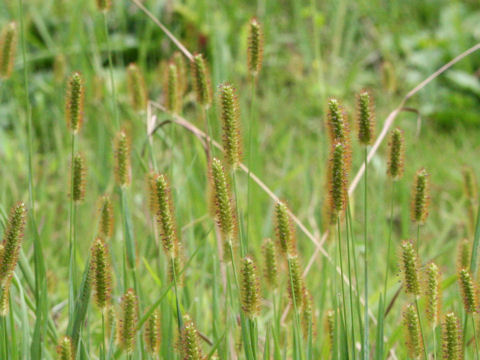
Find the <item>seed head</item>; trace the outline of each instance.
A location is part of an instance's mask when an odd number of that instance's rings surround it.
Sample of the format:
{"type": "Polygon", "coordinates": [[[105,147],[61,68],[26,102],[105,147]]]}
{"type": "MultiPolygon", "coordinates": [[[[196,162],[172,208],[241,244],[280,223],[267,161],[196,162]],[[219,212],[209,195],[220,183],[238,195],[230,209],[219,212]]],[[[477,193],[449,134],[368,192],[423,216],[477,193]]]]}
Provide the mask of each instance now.
{"type": "Polygon", "coordinates": [[[258,278],[257,271],[255,264],[253,260],[250,256],[247,256],[242,259],[241,270],[241,299],[242,309],[248,318],[253,318],[257,315],[259,311],[261,298],[260,297],[260,286],[258,278]]]}
{"type": "Polygon", "coordinates": [[[193,59],[191,63],[193,80],[198,104],[203,107],[208,108],[211,106],[212,98],[212,93],[210,79],[206,63],[204,57],[200,54],[194,54],[193,59]]]}
{"type": "Polygon", "coordinates": [[[120,347],[128,353],[131,354],[135,347],[136,338],[137,316],[138,311],[137,298],[133,289],[128,289],[126,293],[122,296],[121,303],[121,312],[119,316],[119,321],[118,340],[120,347]]]}
{"type": "Polygon", "coordinates": [[[330,138],[331,143],[335,144],[339,142],[346,144],[350,144],[349,133],[349,125],[344,112],[343,108],[338,100],[334,98],[330,98],[328,102],[327,126],[330,138]]]}
{"type": "Polygon", "coordinates": [[[249,24],[249,28],[248,47],[247,54],[248,68],[250,72],[253,76],[257,76],[260,71],[262,66],[263,56],[263,33],[262,28],[260,24],[256,18],[252,18],[249,24]]]}
{"type": "Polygon", "coordinates": [[[130,185],[131,177],[130,150],[130,142],[129,138],[124,130],[122,130],[117,134],[114,145],[115,163],[115,175],[117,184],[122,187],[127,187],[130,185]]]}
{"type": "Polygon", "coordinates": [[[94,297],[98,307],[103,310],[109,303],[111,296],[112,270],[109,257],[108,246],[102,239],[99,238],[94,241],[92,248],[91,265],[91,272],[93,277],[94,293],[94,297]]]}
{"type": "Polygon", "coordinates": [[[459,360],[463,359],[462,348],[462,336],[459,321],[453,312],[445,315],[444,320],[442,324],[442,351],[443,359],[450,360],[459,360]]]}
{"type": "Polygon", "coordinates": [[[412,243],[409,241],[403,241],[401,245],[401,252],[400,267],[402,271],[404,279],[403,280],[405,288],[405,292],[416,296],[420,294],[419,278],[418,273],[418,260],[417,255],[412,243]]]}
{"type": "Polygon", "coordinates": [[[292,255],[296,254],[296,248],[295,229],[291,218],[289,214],[288,209],[285,203],[278,201],[275,206],[276,233],[277,240],[279,249],[283,255],[292,254],[292,255]]]}
{"type": "Polygon", "coordinates": [[[130,99],[133,109],[137,111],[141,111],[146,109],[148,97],[143,74],[140,69],[135,63],[131,63],[127,69],[127,83],[129,91],[130,99]]]}
{"type": "Polygon", "coordinates": [[[457,268],[459,272],[462,269],[468,269],[470,265],[470,251],[471,247],[470,242],[468,239],[464,239],[459,243],[458,250],[457,268]]]}
{"type": "Polygon", "coordinates": [[[471,199],[472,200],[477,201],[478,196],[477,183],[475,174],[472,168],[467,166],[464,166],[463,170],[464,188],[465,195],[467,199],[471,199]]]}
{"type": "Polygon", "coordinates": [[[184,95],[188,87],[187,68],[185,61],[184,55],[179,51],[177,51],[172,55],[172,60],[177,68],[178,74],[177,79],[178,77],[179,90],[180,96],[184,95]]]}
{"type": "Polygon", "coordinates": [[[267,283],[271,288],[275,289],[278,284],[277,261],[275,246],[273,241],[269,238],[265,240],[263,245],[264,263],[264,276],[267,283]]]}
{"type": "Polygon", "coordinates": [[[304,286],[303,293],[303,301],[301,317],[303,334],[304,338],[308,339],[310,333],[312,338],[316,335],[316,329],[313,311],[313,298],[311,294],[308,289],[304,286]]]}
{"type": "Polygon", "coordinates": [[[426,309],[427,318],[431,323],[436,324],[438,323],[440,314],[440,276],[438,266],[433,262],[428,265],[426,269],[425,280],[425,287],[426,309]]]}
{"type": "Polygon", "coordinates": [[[406,339],[406,343],[410,357],[414,359],[420,358],[423,348],[423,344],[421,338],[421,332],[419,324],[419,321],[415,307],[411,304],[408,304],[404,311],[404,322],[406,339]]]}
{"type": "Polygon", "coordinates": [[[111,7],[111,0],[96,0],[97,7],[99,11],[107,12],[111,7]]]}
{"type": "Polygon", "coordinates": [[[221,114],[220,114],[223,130],[223,147],[225,151],[225,162],[234,169],[239,166],[241,159],[241,149],[239,116],[240,112],[235,88],[231,84],[225,83],[219,86],[219,106],[221,114]]]}
{"type": "Polygon", "coordinates": [[[0,317],[5,317],[8,315],[9,311],[9,299],[10,285],[11,281],[9,278],[4,285],[0,285],[0,317]]]}
{"type": "Polygon", "coordinates": [[[6,79],[10,77],[13,69],[13,66],[16,49],[17,35],[17,25],[15,22],[11,22],[3,28],[0,37],[0,79],[6,79]]]}
{"type": "Polygon", "coordinates": [[[387,173],[393,180],[399,180],[403,176],[404,168],[405,145],[404,144],[404,134],[402,130],[397,128],[390,133],[388,162],[387,173]]]}
{"type": "Polygon", "coordinates": [[[329,349],[330,355],[333,355],[334,344],[335,340],[335,312],[332,310],[328,310],[326,314],[325,323],[325,329],[328,336],[329,345],[329,349]]]}
{"type": "Polygon", "coordinates": [[[171,61],[167,66],[167,71],[165,85],[165,106],[170,113],[177,114],[179,113],[181,106],[181,99],[180,86],[178,76],[179,76],[179,72],[175,63],[171,61]]]}
{"type": "Polygon", "coordinates": [[[83,121],[84,113],[83,114],[84,106],[84,98],[85,94],[84,83],[83,78],[79,72],[74,72],[68,80],[66,100],[66,109],[65,111],[67,124],[69,128],[74,134],[78,133],[82,125],[83,121]]]}
{"type": "Polygon", "coordinates": [[[160,350],[161,332],[160,313],[157,308],[150,316],[145,323],[144,338],[146,346],[148,352],[153,355],[157,354],[160,350]]]}
{"type": "Polygon", "coordinates": [[[369,145],[373,142],[375,135],[375,118],[373,100],[371,94],[366,90],[362,90],[357,97],[357,109],[358,113],[357,116],[358,136],[359,142],[364,145],[369,145]]]}
{"type": "Polygon", "coordinates": [[[100,198],[99,215],[100,219],[99,224],[99,236],[105,239],[109,238],[113,235],[114,223],[113,208],[111,200],[108,195],[105,195],[100,198]]]}
{"type": "Polygon", "coordinates": [[[303,298],[303,294],[304,284],[302,272],[297,254],[293,256],[289,256],[288,259],[289,272],[288,291],[292,302],[298,310],[302,304],[303,298]]]}
{"type": "Polygon", "coordinates": [[[473,313],[477,312],[478,304],[478,298],[477,289],[469,272],[465,269],[461,269],[459,275],[458,279],[460,287],[461,293],[463,299],[465,311],[468,313],[473,313]]]}
{"type": "Polygon", "coordinates": [[[412,196],[412,200],[411,215],[412,221],[418,224],[424,224],[428,216],[428,209],[430,200],[429,187],[430,189],[428,176],[429,175],[426,170],[422,167],[416,174],[412,196]]]}
{"type": "Polygon", "coordinates": [[[25,225],[26,213],[26,209],[24,203],[20,202],[13,206],[9,217],[3,241],[3,251],[2,249],[3,256],[0,257],[0,287],[10,281],[17,263],[19,253],[23,237],[23,233],[25,225]]]}
{"type": "Polygon", "coordinates": [[[343,143],[336,143],[332,148],[330,158],[328,173],[329,197],[329,202],[331,209],[332,216],[338,217],[343,215],[347,204],[347,199],[348,195],[347,190],[347,161],[348,151],[343,143]]]}
{"type": "Polygon", "coordinates": [[[71,338],[67,336],[63,336],[60,340],[57,346],[57,350],[58,358],[60,360],[74,360],[75,356],[75,354],[73,344],[71,338]]]}
{"type": "Polygon", "coordinates": [[[86,181],[86,172],[87,170],[84,157],[80,154],[76,154],[73,159],[72,170],[72,198],[74,202],[80,202],[84,199],[85,195],[86,181]]]}
{"type": "Polygon", "coordinates": [[[181,330],[180,337],[180,344],[181,358],[185,360],[203,360],[203,354],[199,344],[199,335],[194,323],[188,314],[185,314],[183,317],[184,326],[181,330]]]}

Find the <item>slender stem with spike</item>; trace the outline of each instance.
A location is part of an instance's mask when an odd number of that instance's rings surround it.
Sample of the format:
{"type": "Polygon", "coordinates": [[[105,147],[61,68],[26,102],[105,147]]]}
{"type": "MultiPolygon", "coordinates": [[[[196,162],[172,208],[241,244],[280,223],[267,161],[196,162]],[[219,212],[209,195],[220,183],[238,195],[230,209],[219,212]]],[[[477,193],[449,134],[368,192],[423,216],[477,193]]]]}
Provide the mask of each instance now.
{"type": "Polygon", "coordinates": [[[364,324],[365,328],[364,335],[364,359],[367,360],[369,359],[369,325],[368,302],[368,257],[367,234],[367,176],[368,161],[367,157],[368,155],[367,146],[365,146],[364,153],[365,179],[364,177],[364,252],[365,250],[364,267],[365,293],[364,297],[365,301],[364,324]]]}

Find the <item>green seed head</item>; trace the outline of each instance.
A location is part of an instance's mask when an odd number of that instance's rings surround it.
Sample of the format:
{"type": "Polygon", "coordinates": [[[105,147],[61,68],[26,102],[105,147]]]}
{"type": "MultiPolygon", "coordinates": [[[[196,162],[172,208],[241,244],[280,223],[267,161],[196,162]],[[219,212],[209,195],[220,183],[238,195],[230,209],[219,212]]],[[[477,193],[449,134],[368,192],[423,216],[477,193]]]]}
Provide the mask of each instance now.
{"type": "Polygon", "coordinates": [[[13,272],[16,266],[23,236],[23,232],[25,227],[26,209],[25,204],[21,202],[13,206],[8,221],[3,241],[3,249],[2,251],[3,255],[0,259],[0,286],[2,286],[9,282],[13,274],[13,272]]]}
{"type": "Polygon", "coordinates": [[[304,287],[303,292],[303,298],[301,314],[302,328],[304,339],[307,340],[310,334],[312,338],[316,335],[316,328],[314,319],[313,306],[313,298],[309,290],[304,287]]]}
{"type": "Polygon", "coordinates": [[[264,265],[264,276],[267,283],[271,288],[275,289],[278,285],[277,260],[275,246],[273,241],[269,238],[265,240],[263,245],[264,265]]]}
{"type": "Polygon", "coordinates": [[[170,113],[177,114],[179,113],[181,106],[181,99],[180,86],[178,76],[179,76],[179,72],[175,63],[174,62],[170,62],[167,67],[167,71],[165,85],[165,106],[170,113]]]}
{"type": "Polygon", "coordinates": [[[430,199],[428,174],[426,170],[422,168],[416,174],[414,184],[412,200],[411,215],[412,221],[418,224],[424,224],[428,216],[428,210],[430,199]]]}
{"type": "Polygon", "coordinates": [[[335,312],[332,310],[328,310],[326,314],[325,323],[325,330],[327,334],[328,338],[329,346],[329,351],[331,356],[333,355],[334,345],[336,335],[335,334],[335,312]]]}
{"type": "Polygon", "coordinates": [[[463,168],[464,190],[466,198],[475,201],[477,201],[478,194],[477,187],[477,183],[475,174],[472,168],[467,166],[463,168]]]}
{"type": "Polygon", "coordinates": [[[13,66],[16,49],[17,35],[17,26],[15,22],[11,22],[3,28],[0,37],[0,79],[6,79],[10,77],[13,69],[13,66]]]}
{"type": "Polygon", "coordinates": [[[466,269],[461,269],[459,275],[458,279],[460,287],[461,293],[463,299],[465,311],[468,313],[473,313],[477,312],[478,303],[477,290],[476,285],[475,285],[471,275],[466,269]]]}
{"type": "Polygon", "coordinates": [[[130,141],[125,131],[122,130],[117,134],[114,145],[115,163],[115,175],[117,184],[121,187],[127,187],[130,185],[131,177],[130,150],[130,141]]]}
{"type": "Polygon", "coordinates": [[[137,298],[133,289],[128,289],[121,299],[121,311],[119,317],[119,322],[118,341],[121,348],[129,354],[131,354],[135,348],[136,338],[137,319],[137,315],[138,311],[137,298]]]}
{"type": "Polygon", "coordinates": [[[296,243],[294,226],[287,207],[285,203],[281,202],[277,202],[275,206],[276,233],[276,235],[279,249],[283,255],[292,254],[292,255],[296,253],[296,243]]]}
{"type": "Polygon", "coordinates": [[[160,350],[161,332],[160,313],[157,308],[150,316],[147,320],[145,324],[144,335],[144,339],[146,346],[147,351],[152,355],[157,354],[160,350]]]}
{"type": "Polygon", "coordinates": [[[196,328],[194,323],[188,314],[185,314],[183,317],[184,326],[181,330],[180,337],[180,346],[181,358],[185,360],[203,360],[203,354],[199,344],[199,339],[198,332],[196,328]]]}
{"type": "Polygon", "coordinates": [[[405,292],[416,296],[420,294],[419,278],[418,273],[418,261],[417,257],[416,252],[413,245],[410,241],[403,241],[401,245],[401,250],[400,267],[402,271],[403,275],[403,280],[405,288],[405,292]]]}
{"type": "Polygon", "coordinates": [[[132,63],[127,67],[127,83],[129,91],[131,105],[134,110],[139,111],[145,110],[147,106],[148,97],[143,74],[140,69],[136,64],[132,63]]]}
{"type": "Polygon", "coordinates": [[[82,76],[79,72],[74,72],[68,80],[67,92],[66,101],[66,109],[65,111],[67,124],[70,129],[74,134],[78,133],[82,125],[83,121],[84,113],[83,114],[84,106],[84,98],[85,94],[84,83],[82,76]]]}
{"type": "Polygon", "coordinates": [[[262,66],[263,56],[263,33],[262,28],[260,24],[256,18],[251,18],[249,26],[249,32],[248,43],[247,56],[248,68],[250,72],[253,76],[257,76],[260,71],[262,66]]]}
{"type": "Polygon", "coordinates": [[[440,276],[438,267],[435,263],[430,263],[426,269],[425,289],[426,309],[427,318],[431,323],[436,324],[438,323],[440,314],[440,276]]]}
{"type": "Polygon", "coordinates": [[[75,354],[73,344],[71,338],[67,336],[63,336],[60,340],[57,346],[57,350],[58,358],[60,360],[74,360],[75,356],[75,354]]]}
{"type": "Polygon", "coordinates": [[[247,317],[251,318],[256,317],[258,313],[260,308],[260,287],[258,278],[257,271],[255,264],[253,260],[250,256],[247,256],[242,259],[241,270],[241,299],[242,309],[247,317]]]}
{"type": "Polygon", "coordinates": [[[349,144],[349,125],[345,115],[342,107],[337,99],[331,98],[328,102],[327,129],[328,128],[331,143],[334,144],[339,142],[349,144]]]}
{"type": "Polygon", "coordinates": [[[192,73],[197,100],[198,104],[204,108],[208,108],[211,106],[212,98],[212,93],[209,74],[205,61],[204,57],[200,54],[194,54],[193,59],[191,64],[192,68],[192,73]]]}
{"type": "Polygon", "coordinates": [[[404,311],[404,323],[405,329],[406,343],[410,357],[414,359],[419,359],[422,353],[423,349],[423,344],[421,338],[421,332],[419,324],[419,321],[415,307],[409,303],[404,311]]]}
{"type": "Polygon", "coordinates": [[[222,121],[223,133],[223,146],[225,153],[225,162],[234,169],[239,166],[241,159],[241,149],[239,115],[240,112],[235,88],[231,84],[225,83],[219,86],[219,98],[220,116],[222,121]]]}
{"type": "Polygon", "coordinates": [[[96,0],[97,7],[99,11],[107,12],[111,7],[111,0],[96,0]]]}
{"type": "Polygon", "coordinates": [[[459,360],[463,359],[462,346],[462,336],[458,318],[456,317],[454,313],[449,313],[445,315],[444,320],[442,324],[442,353],[443,359],[450,360],[459,360]]]}
{"type": "Polygon", "coordinates": [[[105,239],[112,237],[113,234],[114,224],[113,208],[111,200],[108,195],[105,195],[100,198],[99,214],[100,218],[99,225],[99,236],[105,239]]]}
{"type": "Polygon", "coordinates": [[[0,286],[0,317],[5,317],[8,315],[9,311],[9,300],[10,282],[10,278],[5,284],[1,285],[0,286]]]}
{"type": "Polygon", "coordinates": [[[73,159],[72,172],[72,182],[73,180],[72,189],[72,195],[73,201],[78,202],[82,201],[85,197],[86,179],[86,171],[87,171],[84,157],[80,154],[76,154],[73,159]]]}
{"type": "Polygon", "coordinates": [[[387,171],[387,175],[394,180],[399,180],[403,176],[404,168],[404,157],[405,153],[404,140],[404,135],[403,131],[398,128],[392,130],[390,135],[389,146],[389,153],[387,171]]]}
{"type": "Polygon", "coordinates": [[[304,284],[302,272],[299,261],[298,256],[294,255],[295,256],[289,256],[288,259],[289,272],[288,291],[292,302],[298,310],[302,304],[303,298],[303,294],[304,284]]]}
{"type": "Polygon", "coordinates": [[[111,268],[107,244],[101,239],[99,238],[94,241],[92,248],[91,265],[91,272],[93,277],[94,297],[98,307],[103,310],[109,303],[111,296],[112,270],[111,268]]]}
{"type": "Polygon", "coordinates": [[[347,158],[348,154],[345,145],[342,143],[336,143],[333,147],[331,151],[328,173],[329,195],[329,202],[331,209],[332,216],[338,217],[343,215],[347,202],[347,158]]]}
{"type": "Polygon", "coordinates": [[[362,90],[357,97],[357,103],[358,113],[357,117],[358,135],[359,142],[364,145],[369,145],[373,142],[375,135],[375,118],[373,106],[373,100],[371,94],[366,90],[362,90]]]}
{"type": "Polygon", "coordinates": [[[468,239],[463,239],[463,240],[459,242],[457,260],[457,267],[459,271],[462,269],[468,269],[470,265],[470,257],[471,259],[470,251],[471,247],[470,242],[468,239]]]}

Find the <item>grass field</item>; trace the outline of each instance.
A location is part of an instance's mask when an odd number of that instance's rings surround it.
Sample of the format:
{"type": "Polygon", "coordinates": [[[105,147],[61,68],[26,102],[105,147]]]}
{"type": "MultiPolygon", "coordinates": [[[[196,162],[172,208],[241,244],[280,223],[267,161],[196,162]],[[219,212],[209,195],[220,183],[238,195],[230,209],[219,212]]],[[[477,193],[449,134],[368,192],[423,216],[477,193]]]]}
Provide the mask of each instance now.
{"type": "Polygon", "coordinates": [[[0,217],[3,238],[0,256],[0,359],[414,359],[418,358],[479,359],[479,314],[477,249],[480,244],[480,225],[476,218],[478,202],[475,176],[480,170],[478,159],[480,128],[480,5],[477,1],[417,0],[299,1],[113,0],[109,10],[100,11],[103,0],[2,0],[0,7],[0,217]],[[403,131],[405,152],[403,177],[391,180],[390,131],[397,127],[403,131]],[[365,146],[358,141],[359,94],[368,88],[374,116],[364,115],[365,129],[375,117],[374,136],[365,146]],[[255,18],[263,34],[263,63],[256,69],[255,18]],[[410,92],[449,61],[475,46],[477,47],[416,90],[410,92]],[[420,168],[427,169],[429,194],[422,193],[420,168]],[[354,180],[370,150],[371,157],[366,174],[354,180]],[[197,53],[202,54],[210,81],[204,81],[197,53]],[[351,135],[331,130],[337,125],[350,127],[351,135]],[[336,98],[343,105],[344,113],[331,110],[336,98]],[[379,138],[386,123],[393,119],[385,138],[379,138]]]}

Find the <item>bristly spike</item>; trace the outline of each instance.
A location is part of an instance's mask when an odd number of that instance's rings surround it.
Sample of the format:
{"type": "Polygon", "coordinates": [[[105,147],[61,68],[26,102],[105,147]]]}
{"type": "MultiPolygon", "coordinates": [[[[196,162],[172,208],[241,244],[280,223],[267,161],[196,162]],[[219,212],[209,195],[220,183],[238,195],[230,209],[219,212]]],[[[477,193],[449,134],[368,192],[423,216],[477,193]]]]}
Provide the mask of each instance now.
{"type": "Polygon", "coordinates": [[[402,130],[398,128],[396,128],[390,132],[390,138],[388,146],[389,150],[387,171],[387,175],[395,181],[401,179],[403,175],[404,169],[405,146],[404,143],[404,134],[402,130]]]}
{"type": "Polygon", "coordinates": [[[157,354],[160,350],[161,332],[160,312],[157,308],[148,318],[145,324],[144,335],[144,339],[146,346],[148,352],[153,355],[157,354]]]}
{"type": "Polygon", "coordinates": [[[164,88],[165,96],[165,106],[168,111],[173,114],[178,114],[181,108],[181,99],[180,86],[178,76],[179,76],[179,72],[175,63],[171,61],[167,66],[167,72],[165,78],[165,84],[164,88]]]}
{"type": "Polygon", "coordinates": [[[458,279],[465,310],[469,314],[477,312],[478,308],[478,290],[476,285],[469,271],[465,269],[461,269],[459,273],[458,279]]]}
{"type": "Polygon", "coordinates": [[[58,358],[60,360],[74,360],[75,358],[75,354],[73,344],[71,338],[67,336],[63,336],[60,340],[57,346],[57,350],[58,358]]]}
{"type": "Polygon", "coordinates": [[[414,248],[412,243],[409,241],[403,241],[401,245],[400,265],[403,275],[403,281],[405,288],[405,292],[412,295],[416,296],[420,294],[420,290],[418,270],[418,261],[417,254],[414,248]]]}
{"type": "Polygon", "coordinates": [[[247,256],[242,259],[241,270],[241,289],[240,287],[242,309],[247,317],[252,318],[257,317],[260,307],[260,303],[261,299],[260,294],[260,286],[257,271],[255,264],[253,260],[250,256],[247,256]]]}
{"type": "Polygon", "coordinates": [[[71,195],[74,202],[80,202],[85,199],[86,179],[86,172],[87,170],[84,157],[80,154],[75,154],[73,158],[72,170],[72,182],[73,180],[72,189],[72,193],[71,195]]]}
{"type": "Polygon", "coordinates": [[[453,312],[445,315],[444,320],[442,324],[442,355],[443,359],[448,360],[459,360],[463,359],[462,338],[462,333],[458,319],[453,312]]]}
{"type": "Polygon", "coordinates": [[[107,12],[111,7],[111,0],[96,0],[97,7],[99,11],[107,12]]]}
{"type": "Polygon", "coordinates": [[[114,147],[115,163],[115,175],[117,184],[121,187],[129,187],[131,179],[130,146],[130,142],[129,138],[124,130],[121,130],[117,135],[115,139],[114,147]]]}
{"type": "Polygon", "coordinates": [[[183,315],[183,321],[184,325],[180,333],[180,345],[181,359],[186,360],[203,360],[203,354],[199,344],[199,335],[194,323],[188,314],[183,315]]]}
{"type": "Polygon", "coordinates": [[[251,74],[256,77],[260,71],[262,66],[263,58],[263,33],[261,25],[256,18],[251,18],[249,25],[249,32],[248,41],[247,58],[248,68],[251,74]]]}
{"type": "Polygon", "coordinates": [[[241,139],[239,119],[240,113],[237,94],[236,95],[236,90],[231,84],[225,83],[220,85],[218,98],[223,131],[223,147],[225,151],[225,162],[235,170],[240,165],[241,157],[241,139]]]}
{"type": "Polygon", "coordinates": [[[463,239],[463,240],[459,242],[457,257],[457,268],[459,272],[462,269],[468,269],[470,265],[471,253],[471,245],[469,240],[467,239],[463,239]]]}
{"type": "Polygon", "coordinates": [[[287,207],[285,203],[279,201],[275,205],[275,213],[276,235],[279,249],[283,255],[291,254],[292,255],[296,254],[296,248],[295,229],[287,207]]]}
{"type": "Polygon", "coordinates": [[[410,357],[414,359],[419,359],[422,353],[423,349],[423,345],[421,335],[421,330],[419,325],[419,321],[415,307],[411,304],[408,304],[404,311],[404,323],[406,334],[406,343],[410,357]]]}
{"type": "Polygon", "coordinates": [[[114,221],[113,208],[111,200],[108,195],[105,195],[100,198],[99,215],[100,219],[99,224],[99,236],[105,239],[112,237],[114,228],[114,221]]]}
{"type": "Polygon", "coordinates": [[[17,34],[17,26],[15,22],[9,22],[3,29],[0,36],[0,79],[6,79],[10,77],[13,69],[14,59],[16,50],[17,34]]]}
{"type": "Polygon", "coordinates": [[[417,224],[424,224],[428,216],[428,210],[430,199],[430,192],[429,175],[423,167],[422,169],[418,170],[415,177],[413,190],[412,195],[412,202],[411,217],[413,222],[417,224]]]}
{"type": "Polygon", "coordinates": [[[137,111],[141,111],[145,110],[147,106],[148,96],[145,83],[144,77],[142,72],[139,67],[134,63],[130,63],[127,69],[127,83],[129,91],[130,99],[131,104],[133,109],[137,111]]]}
{"type": "Polygon", "coordinates": [[[440,291],[440,275],[438,267],[435,263],[431,262],[426,268],[425,277],[425,286],[426,312],[427,318],[431,323],[435,325],[439,323],[441,294],[440,291]]]}
{"type": "Polygon", "coordinates": [[[102,310],[109,305],[111,295],[112,271],[109,257],[108,246],[102,239],[99,238],[94,241],[92,248],[91,265],[91,273],[93,277],[94,296],[97,306],[102,310]]]}
{"type": "Polygon", "coordinates": [[[26,208],[24,203],[20,202],[12,207],[4,235],[3,243],[3,255],[0,259],[0,286],[4,285],[9,282],[13,274],[15,267],[16,267],[24,232],[26,217],[26,208]]]}
{"type": "Polygon", "coordinates": [[[357,108],[358,113],[357,115],[358,137],[359,142],[363,145],[370,145],[374,141],[375,135],[375,121],[374,106],[372,96],[368,90],[362,90],[357,96],[357,108]]]}
{"type": "Polygon", "coordinates": [[[339,142],[344,143],[348,149],[350,142],[349,125],[344,112],[343,108],[340,103],[336,98],[330,98],[328,103],[327,126],[331,143],[334,144],[339,142]]]}
{"type": "Polygon", "coordinates": [[[347,191],[348,159],[347,161],[348,153],[346,147],[343,143],[337,143],[332,147],[328,169],[328,179],[329,193],[328,191],[329,200],[332,216],[338,217],[343,215],[346,208],[348,195],[347,191]]]}
{"type": "Polygon", "coordinates": [[[463,175],[464,185],[464,189],[465,195],[467,199],[475,200],[476,201],[478,197],[477,181],[476,178],[475,174],[472,168],[468,166],[464,166],[462,171],[463,175]]]}
{"type": "Polygon", "coordinates": [[[197,101],[199,105],[205,108],[210,108],[212,100],[212,95],[211,84],[209,74],[205,60],[202,54],[193,54],[193,58],[191,64],[192,70],[192,74],[197,101]]]}
{"type": "Polygon", "coordinates": [[[275,246],[273,241],[269,238],[264,240],[263,248],[264,262],[264,275],[266,282],[270,288],[274,289],[278,286],[277,257],[275,246]]]}
{"type": "Polygon", "coordinates": [[[329,349],[330,356],[334,355],[333,353],[334,349],[335,337],[336,337],[335,332],[336,332],[335,327],[335,312],[332,310],[328,310],[326,314],[325,323],[325,327],[327,335],[328,335],[329,349]]]}
{"type": "Polygon", "coordinates": [[[299,310],[302,304],[303,298],[303,294],[304,284],[302,272],[299,261],[298,255],[289,255],[287,261],[288,261],[289,271],[288,289],[290,297],[292,304],[295,304],[296,308],[299,310]]]}
{"type": "Polygon", "coordinates": [[[67,92],[66,101],[66,109],[65,111],[67,124],[69,128],[74,134],[78,133],[81,128],[83,122],[84,114],[84,99],[85,95],[84,82],[82,75],[78,72],[74,72],[68,80],[67,92]]]}
{"type": "Polygon", "coordinates": [[[309,290],[304,286],[303,292],[301,321],[302,319],[302,328],[304,339],[307,340],[309,335],[313,338],[316,334],[316,328],[314,312],[313,305],[313,298],[309,290]]]}
{"type": "Polygon", "coordinates": [[[136,340],[137,323],[138,311],[137,298],[135,293],[133,289],[128,289],[126,293],[122,296],[121,303],[121,312],[119,316],[119,321],[118,340],[120,347],[124,350],[129,354],[131,354],[135,348],[136,340]]]}

